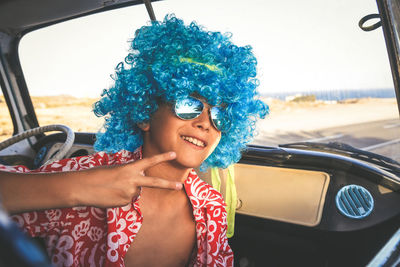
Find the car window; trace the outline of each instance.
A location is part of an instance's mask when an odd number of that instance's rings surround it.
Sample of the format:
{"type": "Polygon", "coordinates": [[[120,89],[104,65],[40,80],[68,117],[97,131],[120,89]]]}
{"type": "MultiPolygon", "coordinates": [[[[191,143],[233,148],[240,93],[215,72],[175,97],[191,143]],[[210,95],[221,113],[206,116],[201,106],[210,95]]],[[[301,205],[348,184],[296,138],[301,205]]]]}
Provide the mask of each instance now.
{"type": "MultiPolygon", "coordinates": [[[[195,20],[209,29],[232,32],[234,41],[240,45],[251,44],[258,59],[258,68],[260,83],[260,95],[270,106],[270,115],[258,124],[258,135],[253,144],[271,146],[294,142],[342,142],[364,150],[384,155],[400,161],[400,124],[389,62],[381,27],[371,32],[364,32],[358,26],[358,21],[365,15],[378,12],[375,0],[335,1],[241,1],[237,0],[217,1],[168,0],[152,3],[158,19],[162,19],[167,13],[174,13],[188,23],[195,20]]],[[[96,132],[103,123],[92,114],[90,107],[103,90],[112,84],[112,74],[116,65],[124,59],[128,49],[128,40],[133,37],[135,30],[149,20],[144,6],[141,5],[76,19],[32,32],[22,38],[19,50],[21,62],[40,125],[55,123],[65,123],[75,130],[96,132]]]]}
{"type": "MultiPolygon", "coordinates": [[[[13,132],[13,127],[11,118],[8,109],[4,96],[1,92],[0,95],[0,141],[2,141],[6,139],[11,137],[13,132]]],[[[1,90],[1,85],[0,88],[1,90]]]]}

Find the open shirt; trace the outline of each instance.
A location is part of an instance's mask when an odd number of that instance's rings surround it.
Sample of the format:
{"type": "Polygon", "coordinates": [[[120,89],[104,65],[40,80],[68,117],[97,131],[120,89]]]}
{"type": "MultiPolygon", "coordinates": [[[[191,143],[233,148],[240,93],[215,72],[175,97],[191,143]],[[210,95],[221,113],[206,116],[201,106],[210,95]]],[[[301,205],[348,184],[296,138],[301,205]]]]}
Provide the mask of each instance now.
{"type": "MultiPolygon", "coordinates": [[[[92,207],[78,207],[29,212],[11,216],[13,220],[32,237],[41,237],[45,239],[47,251],[53,264],[57,266],[124,266],[124,257],[144,221],[140,209],[139,197],[128,205],[123,207],[104,209],[92,207]]],[[[199,178],[193,169],[183,184],[192,206],[196,229],[197,241],[196,245],[197,251],[195,258],[191,262],[191,266],[233,266],[233,253],[228,244],[226,233],[227,226],[225,204],[220,193],[199,178]]],[[[6,166],[0,165],[0,170],[15,172],[51,172],[74,171],[86,169],[97,166],[122,164],[141,159],[140,149],[134,152],[130,152],[123,150],[114,154],[109,154],[102,152],[91,155],[57,161],[32,171],[23,166],[6,166]]]]}

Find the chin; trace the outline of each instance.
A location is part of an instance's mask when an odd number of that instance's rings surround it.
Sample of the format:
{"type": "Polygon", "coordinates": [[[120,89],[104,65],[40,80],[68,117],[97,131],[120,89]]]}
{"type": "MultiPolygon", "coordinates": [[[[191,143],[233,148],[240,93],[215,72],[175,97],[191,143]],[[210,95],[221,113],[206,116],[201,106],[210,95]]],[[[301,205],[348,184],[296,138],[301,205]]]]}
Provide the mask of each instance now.
{"type": "Polygon", "coordinates": [[[196,168],[200,167],[200,166],[205,159],[201,160],[197,159],[193,159],[187,158],[181,159],[178,157],[175,161],[180,167],[185,168],[196,168]]]}

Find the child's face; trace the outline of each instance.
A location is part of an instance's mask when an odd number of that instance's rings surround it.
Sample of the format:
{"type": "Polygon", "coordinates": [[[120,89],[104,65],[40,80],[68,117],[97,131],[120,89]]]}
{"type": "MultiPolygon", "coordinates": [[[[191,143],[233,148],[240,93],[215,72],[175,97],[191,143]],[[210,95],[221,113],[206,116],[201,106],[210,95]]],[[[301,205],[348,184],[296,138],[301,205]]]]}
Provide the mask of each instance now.
{"type": "Polygon", "coordinates": [[[161,104],[158,110],[152,116],[149,126],[144,128],[144,150],[156,154],[171,151],[175,151],[177,155],[175,162],[185,168],[194,168],[200,166],[203,161],[214,151],[220,140],[221,136],[221,132],[216,129],[210,120],[209,111],[209,105],[205,103],[205,107],[201,115],[195,119],[189,120],[182,120],[176,116],[170,104],[161,104]]]}

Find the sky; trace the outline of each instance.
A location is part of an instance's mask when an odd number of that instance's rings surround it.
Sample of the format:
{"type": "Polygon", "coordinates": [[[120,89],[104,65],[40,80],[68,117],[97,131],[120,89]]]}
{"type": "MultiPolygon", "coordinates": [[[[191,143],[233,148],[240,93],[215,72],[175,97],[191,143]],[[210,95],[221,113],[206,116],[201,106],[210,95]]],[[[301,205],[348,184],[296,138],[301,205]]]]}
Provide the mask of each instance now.
{"type": "MultiPolygon", "coordinates": [[[[169,13],[174,13],[188,24],[194,20],[209,30],[233,33],[233,41],[239,45],[251,45],[258,60],[259,89],[262,94],[274,92],[346,89],[360,89],[393,88],[388,58],[381,28],[371,32],[365,32],[358,28],[358,21],[365,15],[377,12],[376,2],[372,0],[335,0],[330,1],[308,0],[301,1],[237,0],[169,0],[153,3],[155,14],[159,20],[169,13]]],[[[21,63],[31,95],[53,95],[66,94],[82,97],[97,97],[105,89],[112,85],[111,75],[115,67],[128,54],[129,42],[137,28],[148,23],[149,18],[144,5],[131,7],[107,12],[62,23],[27,34],[22,40],[19,49],[21,63]]]]}

